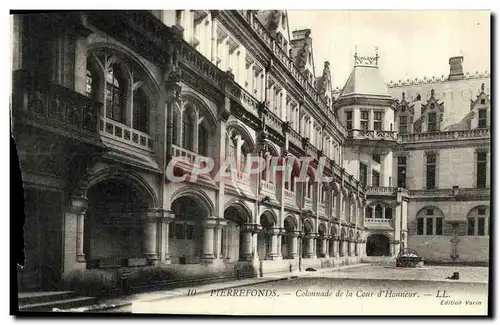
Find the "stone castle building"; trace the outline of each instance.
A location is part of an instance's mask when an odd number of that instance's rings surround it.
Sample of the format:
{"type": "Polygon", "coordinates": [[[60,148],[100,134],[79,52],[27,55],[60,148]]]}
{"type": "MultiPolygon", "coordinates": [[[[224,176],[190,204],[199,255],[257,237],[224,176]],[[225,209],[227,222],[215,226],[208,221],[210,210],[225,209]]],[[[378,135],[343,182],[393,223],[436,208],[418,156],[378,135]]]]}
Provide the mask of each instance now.
{"type": "Polygon", "coordinates": [[[332,89],[329,62],[324,62],[321,75],[316,77],[310,30],[289,31],[286,11],[238,11],[174,10],[167,11],[69,12],[13,16],[13,68],[12,125],[21,164],[25,194],[25,266],[17,272],[21,290],[47,290],[60,287],[114,289],[125,276],[133,287],[179,281],[213,280],[289,270],[357,263],[379,256],[393,257],[404,247],[414,248],[429,262],[486,262],[489,254],[490,115],[489,74],[463,75],[461,58],[450,58],[450,77],[386,84],[378,67],[378,57],[355,57],[354,69],[342,90],[332,89]],[[194,177],[197,161],[212,157],[218,167],[229,157],[237,163],[227,170],[237,177],[216,181],[216,171],[194,177]],[[275,157],[292,168],[281,174],[269,167],[257,176],[246,173],[245,164],[254,157],[270,161],[275,157]],[[175,159],[174,177],[186,179],[181,182],[171,182],[167,166],[175,159]],[[301,166],[298,157],[311,157],[308,166],[301,166]],[[331,177],[333,182],[318,181],[318,175],[331,177]],[[303,168],[307,177],[299,177],[303,168]]]}

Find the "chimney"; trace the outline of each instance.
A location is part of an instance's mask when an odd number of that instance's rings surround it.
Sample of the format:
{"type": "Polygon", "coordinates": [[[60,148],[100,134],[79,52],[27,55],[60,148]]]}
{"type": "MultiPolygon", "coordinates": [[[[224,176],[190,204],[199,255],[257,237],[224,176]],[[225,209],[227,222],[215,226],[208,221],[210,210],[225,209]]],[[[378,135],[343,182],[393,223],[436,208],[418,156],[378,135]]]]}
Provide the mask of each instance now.
{"type": "Polygon", "coordinates": [[[459,56],[455,57],[452,57],[449,59],[450,71],[449,75],[448,80],[459,80],[464,78],[463,67],[462,62],[463,64],[463,56],[459,56]]]}

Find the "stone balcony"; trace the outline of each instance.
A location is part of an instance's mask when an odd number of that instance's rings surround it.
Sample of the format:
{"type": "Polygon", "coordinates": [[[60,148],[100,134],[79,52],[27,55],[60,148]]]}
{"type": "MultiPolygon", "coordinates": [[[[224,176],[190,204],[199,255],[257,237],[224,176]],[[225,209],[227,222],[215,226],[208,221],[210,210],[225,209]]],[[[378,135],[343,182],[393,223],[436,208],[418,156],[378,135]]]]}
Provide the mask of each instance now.
{"type": "Polygon", "coordinates": [[[397,141],[397,133],[394,131],[388,131],[368,130],[352,129],[347,132],[347,138],[355,140],[375,140],[380,141],[378,140],[397,141]]]}
{"type": "Polygon", "coordinates": [[[365,188],[365,192],[367,196],[376,196],[393,197],[396,195],[398,188],[396,187],[384,187],[372,186],[368,186],[365,188]]]}
{"type": "Polygon", "coordinates": [[[446,141],[454,140],[477,139],[489,139],[491,136],[489,128],[480,129],[464,130],[447,131],[433,132],[429,132],[409,134],[398,134],[398,143],[404,144],[409,143],[421,143],[425,142],[446,141]]]}
{"type": "Polygon", "coordinates": [[[481,200],[489,200],[491,197],[491,188],[488,187],[484,188],[457,188],[439,189],[430,189],[408,190],[409,197],[413,199],[430,200],[436,198],[455,200],[466,200],[470,199],[481,200]]]}
{"type": "Polygon", "coordinates": [[[365,218],[364,220],[364,224],[367,228],[371,229],[386,230],[394,230],[394,223],[393,219],[375,218],[365,218]]]}
{"type": "Polygon", "coordinates": [[[101,116],[100,118],[99,127],[100,132],[103,139],[106,144],[111,143],[117,143],[129,146],[141,151],[145,151],[145,153],[150,153],[154,152],[154,142],[153,137],[143,132],[134,129],[128,126],[108,118],[107,120],[101,116]]]}
{"type": "Polygon", "coordinates": [[[19,70],[13,73],[13,83],[12,106],[13,118],[16,123],[21,123],[30,125],[67,138],[77,139],[82,142],[91,143],[100,146],[100,139],[97,127],[98,116],[101,103],[94,102],[87,97],[68,88],[49,82],[35,78],[29,71],[19,70]]]}

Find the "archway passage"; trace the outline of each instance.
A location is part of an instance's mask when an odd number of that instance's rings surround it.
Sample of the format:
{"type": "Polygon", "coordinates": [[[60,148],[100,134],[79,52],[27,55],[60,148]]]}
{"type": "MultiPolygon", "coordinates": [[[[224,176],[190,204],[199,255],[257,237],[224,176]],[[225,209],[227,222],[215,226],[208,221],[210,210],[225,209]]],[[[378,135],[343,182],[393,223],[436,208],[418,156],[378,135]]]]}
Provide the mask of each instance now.
{"type": "Polygon", "coordinates": [[[243,246],[246,239],[244,238],[245,234],[241,232],[241,229],[248,219],[248,217],[241,207],[237,206],[229,206],[224,212],[224,217],[227,221],[227,226],[222,229],[222,241],[221,245],[222,255],[227,262],[235,262],[239,260],[244,260],[248,257],[244,255],[247,253],[243,246]]]}
{"type": "Polygon", "coordinates": [[[366,249],[367,256],[390,256],[390,242],[388,237],[384,235],[378,234],[375,234],[371,235],[367,238],[366,249]]]}
{"type": "Polygon", "coordinates": [[[284,221],[284,225],[285,233],[282,237],[282,243],[281,247],[282,251],[282,255],[284,259],[293,259],[295,254],[296,246],[296,241],[294,244],[294,236],[293,232],[294,232],[296,226],[295,221],[292,216],[288,216],[284,221]]]}
{"type": "Polygon", "coordinates": [[[173,264],[196,264],[201,262],[203,246],[203,236],[204,228],[203,223],[208,214],[207,208],[197,198],[187,195],[178,198],[172,202],[172,211],[174,215],[174,219],[169,225],[169,248],[171,260],[173,264]]]}
{"type": "Polygon", "coordinates": [[[302,257],[304,258],[308,258],[312,257],[313,253],[313,239],[310,237],[313,232],[313,227],[312,223],[308,220],[304,220],[304,235],[302,239],[302,257]]]}
{"type": "Polygon", "coordinates": [[[126,259],[145,257],[142,247],[143,235],[143,227],[141,220],[150,205],[150,198],[127,181],[120,179],[107,179],[91,187],[88,192],[89,207],[86,216],[84,226],[84,251],[88,268],[103,267],[114,267],[126,264],[126,259]]]}
{"type": "Polygon", "coordinates": [[[271,212],[267,211],[262,214],[260,218],[260,222],[262,229],[258,235],[258,254],[260,259],[269,259],[273,257],[272,254],[276,254],[278,252],[273,252],[272,241],[272,235],[268,232],[274,227],[275,223],[274,217],[271,212]]]}

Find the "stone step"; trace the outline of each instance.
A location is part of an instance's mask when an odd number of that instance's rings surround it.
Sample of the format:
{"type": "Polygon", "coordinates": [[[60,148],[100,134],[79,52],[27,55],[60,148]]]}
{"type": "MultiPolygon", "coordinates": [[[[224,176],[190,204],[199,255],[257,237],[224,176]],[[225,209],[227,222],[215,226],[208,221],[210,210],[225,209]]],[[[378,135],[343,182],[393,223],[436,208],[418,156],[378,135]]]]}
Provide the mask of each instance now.
{"type": "Polygon", "coordinates": [[[66,309],[75,308],[81,306],[89,305],[93,304],[97,299],[93,297],[75,297],[77,298],[63,299],[65,300],[48,301],[31,304],[23,305],[19,305],[19,311],[23,312],[32,311],[53,311],[54,308],[61,309],[66,309]]]}
{"type": "Polygon", "coordinates": [[[22,292],[18,293],[18,298],[19,306],[34,304],[45,302],[63,300],[69,299],[77,297],[77,293],[73,291],[42,291],[38,292],[22,292]]]}

